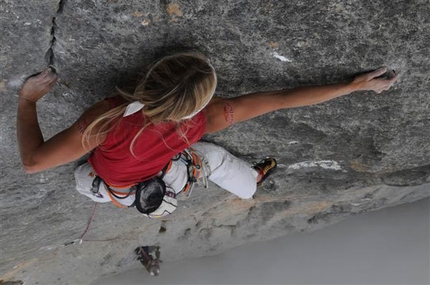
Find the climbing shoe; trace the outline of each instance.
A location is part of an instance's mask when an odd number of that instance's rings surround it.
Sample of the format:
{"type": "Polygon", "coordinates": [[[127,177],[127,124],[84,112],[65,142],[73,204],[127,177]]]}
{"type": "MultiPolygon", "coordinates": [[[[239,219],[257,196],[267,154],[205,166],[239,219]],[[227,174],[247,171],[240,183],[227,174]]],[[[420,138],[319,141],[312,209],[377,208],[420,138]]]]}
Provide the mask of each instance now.
{"type": "Polygon", "coordinates": [[[277,161],[273,158],[268,157],[253,165],[253,167],[261,176],[261,180],[257,183],[257,187],[260,187],[265,179],[276,170],[277,166],[277,161]]]}

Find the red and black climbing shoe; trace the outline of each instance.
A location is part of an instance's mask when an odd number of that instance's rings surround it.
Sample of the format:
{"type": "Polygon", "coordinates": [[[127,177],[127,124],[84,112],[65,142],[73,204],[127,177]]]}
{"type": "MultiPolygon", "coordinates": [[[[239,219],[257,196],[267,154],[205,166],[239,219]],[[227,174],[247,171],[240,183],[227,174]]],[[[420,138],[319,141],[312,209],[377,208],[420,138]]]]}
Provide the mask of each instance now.
{"type": "Polygon", "coordinates": [[[269,157],[262,160],[258,163],[254,164],[253,168],[261,175],[261,179],[257,182],[257,187],[260,187],[264,181],[270,174],[274,173],[277,167],[277,163],[275,159],[269,157]]]}

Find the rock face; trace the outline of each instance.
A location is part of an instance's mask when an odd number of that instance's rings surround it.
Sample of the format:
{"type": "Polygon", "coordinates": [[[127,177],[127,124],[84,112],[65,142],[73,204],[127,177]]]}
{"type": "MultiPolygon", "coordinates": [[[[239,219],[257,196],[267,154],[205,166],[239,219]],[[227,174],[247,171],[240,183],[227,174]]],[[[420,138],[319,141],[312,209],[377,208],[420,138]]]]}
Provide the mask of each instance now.
{"type": "Polygon", "coordinates": [[[6,281],[21,280],[26,284],[88,284],[104,275],[122,271],[138,265],[133,258],[133,250],[139,245],[160,244],[164,260],[218,253],[245,242],[270,239],[293,232],[315,230],[354,214],[417,200],[430,195],[430,179],[429,100],[430,8],[427,1],[291,1],[142,1],[95,0],[75,1],[5,1],[0,2],[0,24],[3,32],[0,53],[0,116],[1,180],[0,195],[1,245],[0,278],[6,281]],[[27,76],[50,65],[56,68],[61,78],[60,84],[37,105],[42,129],[46,139],[68,126],[92,103],[111,94],[115,85],[126,85],[145,70],[144,66],[162,55],[183,50],[199,50],[211,59],[219,77],[218,95],[229,97],[255,91],[330,83],[349,79],[356,73],[386,66],[403,74],[393,89],[382,94],[358,93],[316,106],[275,112],[235,126],[207,138],[250,162],[269,155],[278,158],[279,169],[252,200],[240,200],[213,185],[208,189],[196,189],[190,198],[180,202],[180,208],[164,221],[167,231],[159,232],[161,221],[144,219],[133,209],[121,210],[112,205],[99,205],[90,229],[81,245],[67,243],[79,238],[87,226],[93,204],[74,190],[73,172],[76,162],[35,175],[25,175],[21,168],[16,143],[15,119],[17,92],[27,76]]]}

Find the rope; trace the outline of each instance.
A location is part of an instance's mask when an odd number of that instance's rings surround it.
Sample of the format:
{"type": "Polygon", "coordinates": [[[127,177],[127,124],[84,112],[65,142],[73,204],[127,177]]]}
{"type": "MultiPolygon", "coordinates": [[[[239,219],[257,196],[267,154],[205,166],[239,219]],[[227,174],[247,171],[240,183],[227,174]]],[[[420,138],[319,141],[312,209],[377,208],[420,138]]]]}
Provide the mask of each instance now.
{"type": "Polygon", "coordinates": [[[73,240],[62,245],[65,246],[78,243],[78,244],[82,244],[83,241],[90,242],[90,241],[95,242],[103,242],[112,241],[116,238],[107,239],[103,240],[91,239],[84,239],[84,237],[87,233],[91,225],[95,215],[96,210],[98,203],[95,203],[93,208],[91,216],[85,230],[79,239],[73,240]]]}
{"type": "Polygon", "coordinates": [[[81,235],[80,240],[84,241],[83,240],[83,239],[89,229],[92,222],[94,218],[96,209],[97,207],[97,203],[95,203],[95,204],[92,211],[91,217],[83,234],[81,235]]]}

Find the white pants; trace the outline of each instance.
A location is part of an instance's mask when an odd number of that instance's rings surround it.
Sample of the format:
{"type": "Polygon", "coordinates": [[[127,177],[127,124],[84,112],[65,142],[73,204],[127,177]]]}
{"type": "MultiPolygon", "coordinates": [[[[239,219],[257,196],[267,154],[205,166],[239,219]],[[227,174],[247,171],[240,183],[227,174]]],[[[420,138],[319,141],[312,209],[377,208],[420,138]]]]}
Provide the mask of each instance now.
{"type": "MultiPolygon", "coordinates": [[[[208,175],[208,179],[228,191],[243,199],[248,199],[252,197],[256,190],[256,182],[258,174],[248,163],[234,156],[221,147],[208,142],[198,142],[191,147],[198,152],[209,167],[208,175]]],[[[96,202],[107,202],[111,201],[106,191],[105,185],[102,182],[99,187],[99,192],[96,196],[91,190],[95,173],[90,164],[86,163],[77,168],[75,171],[76,189],[82,194],[87,196],[96,202]]],[[[182,190],[188,179],[187,168],[185,164],[179,160],[173,162],[169,171],[164,175],[163,180],[167,187],[178,193],[182,190]]],[[[134,195],[130,195],[128,198],[117,201],[124,205],[131,205],[134,200],[134,195]]]]}

